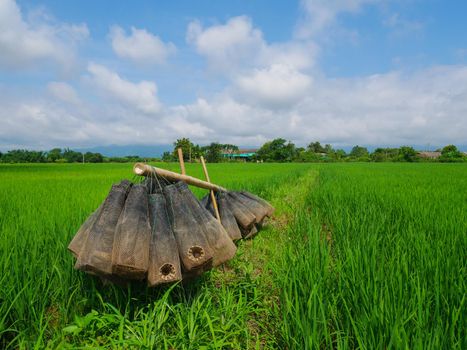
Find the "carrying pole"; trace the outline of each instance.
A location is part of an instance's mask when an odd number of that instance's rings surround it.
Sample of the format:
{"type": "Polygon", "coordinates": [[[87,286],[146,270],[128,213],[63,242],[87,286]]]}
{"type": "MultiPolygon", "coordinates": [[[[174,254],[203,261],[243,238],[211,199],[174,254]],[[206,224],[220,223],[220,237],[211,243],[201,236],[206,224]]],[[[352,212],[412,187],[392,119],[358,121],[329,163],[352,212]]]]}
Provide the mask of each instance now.
{"type": "Polygon", "coordinates": [[[186,175],[185,165],[184,162],[183,155],[183,151],[181,147],[177,149],[178,153],[179,163],[180,163],[181,173],[182,175],[186,175]]]}
{"type": "MultiPolygon", "coordinates": [[[[210,190],[210,195],[213,206],[214,212],[216,217],[219,222],[221,222],[221,220],[219,212],[216,198],[213,190],[210,190]]],[[[208,172],[205,161],[203,156],[200,157],[200,158],[203,168],[203,169],[207,182],[210,183],[210,180],[208,172]]]]}
{"type": "Polygon", "coordinates": [[[143,176],[160,176],[172,181],[183,181],[188,184],[197,187],[210,190],[217,191],[227,191],[227,189],[212,183],[195,178],[191,176],[183,175],[167,170],[145,164],[146,163],[135,163],[133,170],[136,175],[143,176]]]}

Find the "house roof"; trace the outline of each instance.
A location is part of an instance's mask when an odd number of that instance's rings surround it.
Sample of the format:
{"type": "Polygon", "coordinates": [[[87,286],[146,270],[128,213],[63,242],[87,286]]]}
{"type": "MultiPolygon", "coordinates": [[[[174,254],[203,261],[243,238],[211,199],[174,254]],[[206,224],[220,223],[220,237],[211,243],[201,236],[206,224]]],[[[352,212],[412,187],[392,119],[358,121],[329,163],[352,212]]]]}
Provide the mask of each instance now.
{"type": "Polygon", "coordinates": [[[255,148],[251,148],[253,149],[238,149],[240,150],[236,153],[255,153],[259,150],[255,148]]]}
{"type": "Polygon", "coordinates": [[[439,158],[441,156],[441,152],[435,151],[421,151],[423,152],[418,152],[418,155],[423,158],[439,158]]]}
{"type": "Polygon", "coordinates": [[[255,153],[259,150],[257,149],[241,149],[233,151],[229,149],[223,149],[222,152],[222,154],[246,154],[255,153]]]}
{"type": "Polygon", "coordinates": [[[223,150],[222,152],[223,156],[225,156],[233,158],[246,158],[251,157],[255,155],[258,149],[239,149],[238,151],[234,151],[232,152],[228,150],[223,150]]]}

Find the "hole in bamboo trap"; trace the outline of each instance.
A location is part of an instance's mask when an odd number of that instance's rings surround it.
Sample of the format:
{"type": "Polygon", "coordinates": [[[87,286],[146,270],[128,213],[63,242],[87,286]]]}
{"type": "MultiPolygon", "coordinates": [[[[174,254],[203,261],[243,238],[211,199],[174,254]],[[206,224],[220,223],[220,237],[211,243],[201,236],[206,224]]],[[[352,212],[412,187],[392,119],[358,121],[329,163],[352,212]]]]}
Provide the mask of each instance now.
{"type": "Polygon", "coordinates": [[[196,246],[189,248],[188,252],[188,256],[193,260],[195,261],[200,260],[204,257],[205,253],[202,247],[196,246]]]}
{"type": "Polygon", "coordinates": [[[168,280],[174,278],[176,273],[174,265],[169,263],[167,263],[160,267],[160,273],[163,279],[168,280]]]}

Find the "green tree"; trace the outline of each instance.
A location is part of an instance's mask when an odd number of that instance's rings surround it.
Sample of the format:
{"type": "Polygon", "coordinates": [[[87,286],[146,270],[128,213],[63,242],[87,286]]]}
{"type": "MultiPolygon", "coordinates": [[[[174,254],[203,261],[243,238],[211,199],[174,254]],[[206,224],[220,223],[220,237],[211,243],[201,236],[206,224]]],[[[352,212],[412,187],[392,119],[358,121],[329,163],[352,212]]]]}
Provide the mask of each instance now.
{"type": "Polygon", "coordinates": [[[317,153],[326,153],[326,149],[321,146],[320,142],[316,141],[317,142],[312,142],[307,146],[307,150],[310,152],[317,153]]]}
{"type": "Polygon", "coordinates": [[[53,162],[54,162],[62,158],[62,150],[59,148],[54,148],[47,153],[47,157],[48,161],[53,162]]]}
{"type": "Polygon", "coordinates": [[[239,147],[237,145],[229,144],[220,144],[221,150],[226,152],[229,153],[233,153],[239,150],[239,147]]]}
{"type": "Polygon", "coordinates": [[[296,149],[296,154],[294,158],[294,161],[301,162],[317,162],[322,160],[322,156],[319,154],[306,150],[303,148],[300,148],[296,149]]]}
{"type": "Polygon", "coordinates": [[[192,145],[191,154],[191,161],[196,160],[194,159],[199,159],[201,155],[204,155],[204,150],[203,152],[202,146],[201,148],[198,144],[194,144],[192,145]]]}
{"type": "Polygon", "coordinates": [[[328,153],[329,158],[335,161],[339,161],[343,159],[347,156],[346,152],[342,149],[338,149],[336,150],[332,150],[332,152],[328,153]]]}
{"type": "Polygon", "coordinates": [[[418,160],[418,158],[417,153],[413,147],[407,146],[403,146],[398,149],[399,156],[399,160],[407,162],[414,162],[418,160]]]}
{"type": "Polygon", "coordinates": [[[326,144],[324,148],[324,153],[329,154],[333,153],[333,151],[334,151],[332,146],[330,144],[326,144]]]}
{"type": "Polygon", "coordinates": [[[68,148],[66,148],[63,153],[63,158],[69,163],[78,162],[82,162],[83,156],[84,155],[80,152],[74,151],[68,148]]]}
{"type": "Polygon", "coordinates": [[[289,162],[295,159],[297,155],[297,152],[294,144],[285,140],[286,139],[278,138],[268,142],[267,142],[259,149],[257,153],[257,157],[265,161],[289,162]]]}
{"type": "Polygon", "coordinates": [[[175,159],[173,153],[167,151],[162,154],[162,161],[167,162],[171,162],[176,161],[176,157],[175,159]]]}
{"type": "Polygon", "coordinates": [[[18,150],[11,150],[4,154],[3,154],[2,158],[2,162],[11,163],[41,163],[46,162],[45,152],[41,151],[18,150]]]}
{"type": "Polygon", "coordinates": [[[459,162],[463,161],[465,157],[462,154],[457,148],[455,145],[446,145],[441,151],[441,155],[439,159],[442,162],[459,162]]]}
{"type": "Polygon", "coordinates": [[[400,150],[397,148],[376,148],[373,152],[370,157],[372,161],[379,162],[396,161],[401,160],[400,157],[400,150]]]}
{"type": "Polygon", "coordinates": [[[350,153],[350,156],[356,159],[361,160],[367,160],[369,156],[369,153],[366,147],[362,147],[357,145],[353,147],[350,153]]]}
{"type": "Polygon", "coordinates": [[[194,159],[199,158],[200,155],[202,155],[202,151],[199,145],[195,145],[191,142],[189,138],[184,138],[180,139],[177,139],[174,143],[174,148],[173,155],[177,160],[178,158],[178,148],[181,148],[183,152],[183,159],[186,161],[190,161],[194,159]]]}
{"type": "Polygon", "coordinates": [[[86,152],[84,156],[84,160],[85,162],[94,163],[102,163],[103,161],[103,157],[100,153],[96,153],[86,152]]]}
{"type": "Polygon", "coordinates": [[[213,163],[217,163],[221,161],[222,159],[222,152],[221,154],[222,149],[222,145],[218,143],[214,142],[207,146],[205,148],[205,157],[207,161],[208,162],[213,163]]]}

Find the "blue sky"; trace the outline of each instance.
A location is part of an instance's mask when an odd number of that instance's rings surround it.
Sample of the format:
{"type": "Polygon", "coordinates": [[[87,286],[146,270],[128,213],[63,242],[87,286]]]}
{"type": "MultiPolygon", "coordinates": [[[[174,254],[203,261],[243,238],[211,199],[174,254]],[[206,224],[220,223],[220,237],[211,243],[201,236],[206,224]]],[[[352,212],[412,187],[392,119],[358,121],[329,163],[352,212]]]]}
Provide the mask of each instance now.
{"type": "Polygon", "coordinates": [[[317,140],[340,147],[362,144],[371,146],[408,144],[435,147],[449,143],[467,145],[467,1],[415,0],[191,1],[0,1],[0,150],[14,148],[87,147],[115,144],[168,144],[177,138],[188,137],[201,144],[216,141],[254,146],[276,137],[283,137],[301,145],[317,140]]]}

